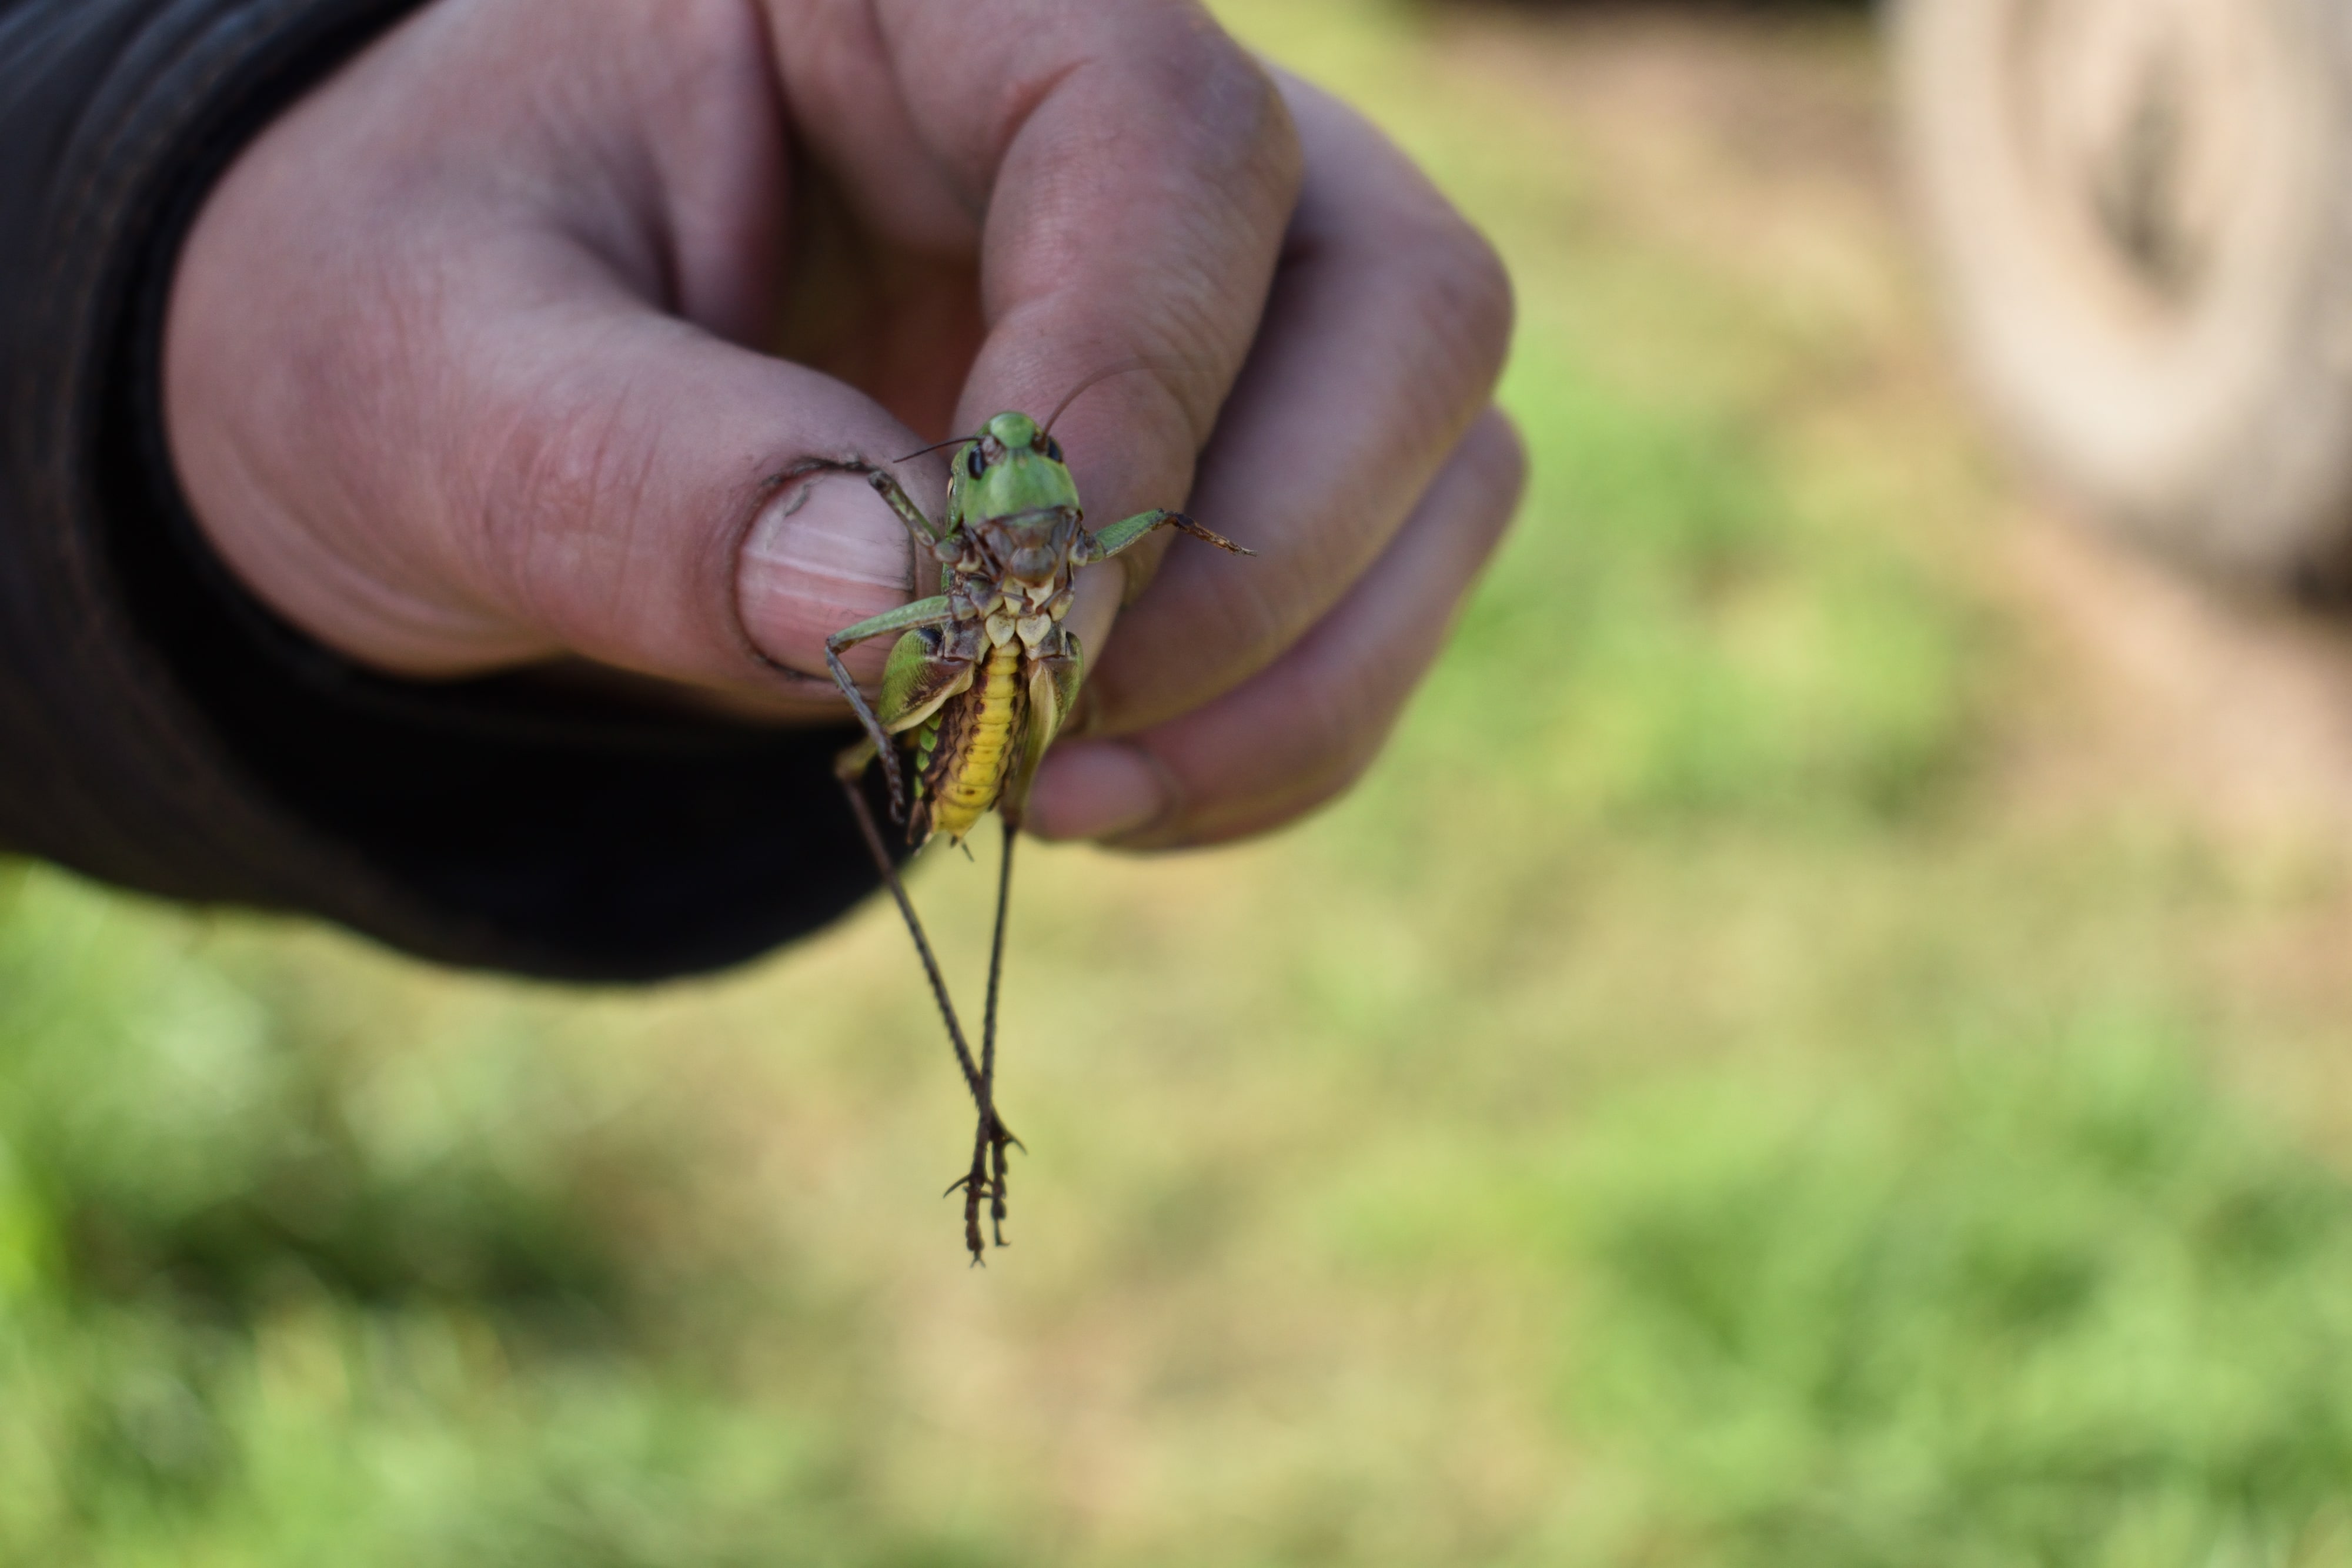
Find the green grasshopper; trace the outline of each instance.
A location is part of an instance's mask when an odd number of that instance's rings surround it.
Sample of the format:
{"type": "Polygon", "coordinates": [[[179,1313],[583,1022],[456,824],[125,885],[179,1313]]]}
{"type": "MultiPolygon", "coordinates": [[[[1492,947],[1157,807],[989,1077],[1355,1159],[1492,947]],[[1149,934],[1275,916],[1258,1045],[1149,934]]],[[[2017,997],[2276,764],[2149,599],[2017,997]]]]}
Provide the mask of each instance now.
{"type": "Polygon", "coordinates": [[[1240,555],[1254,554],[1176,511],[1152,509],[1090,532],[1050,419],[1042,426],[1022,412],[994,415],[977,434],[939,444],[959,444],[951,468],[943,522],[933,524],[885,467],[860,460],[804,459],[782,477],[830,471],[861,474],[940,569],[940,592],[842,629],[827,639],[827,665],[866,734],[839,756],[835,768],[868,848],[897,904],[920,957],[979,1117],[970,1170],[947,1190],[965,1193],[965,1241],[975,1263],[984,1260],[980,1206],[987,1198],[995,1245],[1004,1246],[1008,1145],[1020,1146],[995,1109],[996,1028],[1014,845],[1036,770],[1079,695],[1086,653],[1066,625],[1076,570],[1114,558],[1166,526],[1240,555]],[[887,779],[894,816],[918,848],[940,834],[958,844],[992,808],[1003,819],[1002,853],[981,1051],[975,1062],[931,948],[858,783],[877,758],[887,779]],[[867,702],[841,660],[845,649],[896,632],[877,703],[867,702]],[[911,788],[900,753],[912,761],[911,788]]]}

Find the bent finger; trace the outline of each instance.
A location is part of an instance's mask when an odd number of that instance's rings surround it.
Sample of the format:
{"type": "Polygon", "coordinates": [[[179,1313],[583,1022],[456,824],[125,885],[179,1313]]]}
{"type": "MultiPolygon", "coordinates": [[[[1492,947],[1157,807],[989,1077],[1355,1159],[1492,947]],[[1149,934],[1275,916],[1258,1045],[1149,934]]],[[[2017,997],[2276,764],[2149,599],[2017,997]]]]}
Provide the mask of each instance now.
{"type": "MultiPolygon", "coordinates": [[[[1264,69],[1191,0],[1006,0],[976,8],[966,0],[884,0],[868,9],[865,42],[840,31],[835,55],[877,54],[891,68],[866,85],[866,99],[895,93],[893,112],[843,114],[844,76],[817,55],[801,58],[779,22],[779,59],[803,123],[876,220],[961,245],[940,185],[976,217],[985,332],[955,418],[962,430],[1009,408],[1043,417],[1082,379],[1120,366],[1138,370],[1089,393],[1057,433],[1097,520],[1182,501],[1194,463],[1255,335],[1298,186],[1300,152],[1281,97],[1264,69]],[[826,120],[860,127],[856,136],[827,129],[826,120]]],[[[771,0],[786,15],[811,9],[804,0],[771,0]]]]}
{"type": "Polygon", "coordinates": [[[1285,83],[1310,169],[1260,339],[1223,414],[1189,508],[1208,525],[1255,549],[1259,559],[1239,566],[1204,550],[1171,550],[1149,594],[1129,610],[1093,680],[1097,731],[1117,734],[1153,726],[1230,689],[1265,666],[1322,618],[1382,552],[1491,394],[1507,347],[1512,313],[1509,280],[1493,249],[1381,132],[1349,107],[1312,89],[1285,83]]]}
{"type": "MultiPolygon", "coordinates": [[[[483,355],[456,403],[467,423],[493,431],[471,455],[483,517],[498,522],[476,535],[473,570],[506,612],[569,650],[629,670],[698,685],[807,692],[819,710],[835,707],[824,653],[829,634],[903,601],[910,586],[913,538],[906,524],[855,476],[799,473],[808,458],[887,463],[920,443],[866,396],[832,378],[740,349],[618,299],[556,334],[506,327],[504,351],[483,355]]],[[[937,517],[936,467],[900,467],[919,506],[937,517]]]]}
{"type": "Polygon", "coordinates": [[[1491,410],[1466,434],[1383,558],[1329,614],[1276,664],[1208,706],[1124,739],[1079,739],[1055,749],[1038,780],[1029,822],[1043,837],[1107,839],[1124,847],[1163,848],[1215,842],[1270,829],[1303,814],[1343,790],[1368,766],[1434,656],[1472,582],[1505,533],[1524,484],[1525,453],[1507,418],[1491,410]]]}

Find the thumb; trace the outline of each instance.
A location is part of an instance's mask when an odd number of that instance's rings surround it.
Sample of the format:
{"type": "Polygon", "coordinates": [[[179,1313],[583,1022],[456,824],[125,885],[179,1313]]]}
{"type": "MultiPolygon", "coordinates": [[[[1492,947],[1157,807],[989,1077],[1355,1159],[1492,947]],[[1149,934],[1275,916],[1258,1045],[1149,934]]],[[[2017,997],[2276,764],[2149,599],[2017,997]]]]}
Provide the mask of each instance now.
{"type": "Polygon", "coordinates": [[[257,136],[205,200],[175,267],[165,326],[164,408],[173,465],[208,538],[250,589],[309,633],[366,664],[411,676],[454,676],[569,653],[698,685],[772,692],[804,674],[799,706],[836,709],[821,650],[825,633],[899,601],[909,576],[906,530],[862,486],[829,480],[785,490],[771,480],[803,455],[891,457],[919,444],[885,409],[840,382],[742,347],[772,305],[787,190],[775,91],[748,7],[580,7],[551,32],[540,7],[425,6],[257,136]]]}
{"type": "MultiPolygon", "coordinates": [[[[890,458],[921,443],[877,402],[839,381],[729,342],[642,302],[580,255],[551,258],[544,250],[521,266],[469,267],[464,299],[422,288],[364,314],[394,329],[289,311],[277,319],[309,341],[279,342],[245,314],[208,335],[205,312],[179,308],[168,375],[182,476],[214,543],[262,598],[327,643],[375,666],[422,677],[463,674],[567,653],[677,682],[774,695],[808,712],[836,706],[822,653],[827,633],[902,601],[910,578],[907,530],[862,484],[830,477],[781,484],[776,477],[805,455],[890,458]]],[[[936,470],[908,465],[909,488],[927,504],[940,494],[936,470]]]]}
{"type": "MultiPolygon", "coordinates": [[[[870,398],[835,378],[725,341],[622,298],[587,305],[554,322],[518,314],[465,354],[458,369],[463,392],[447,405],[465,455],[458,527],[471,529],[480,583],[505,614],[567,652],[653,675],[709,686],[792,687],[779,671],[822,682],[821,706],[836,706],[823,654],[827,634],[904,600],[912,577],[908,529],[860,481],[837,476],[783,476],[806,457],[892,459],[923,442],[870,398]]],[[[929,505],[940,491],[936,460],[905,473],[912,492],[929,505]]]]}

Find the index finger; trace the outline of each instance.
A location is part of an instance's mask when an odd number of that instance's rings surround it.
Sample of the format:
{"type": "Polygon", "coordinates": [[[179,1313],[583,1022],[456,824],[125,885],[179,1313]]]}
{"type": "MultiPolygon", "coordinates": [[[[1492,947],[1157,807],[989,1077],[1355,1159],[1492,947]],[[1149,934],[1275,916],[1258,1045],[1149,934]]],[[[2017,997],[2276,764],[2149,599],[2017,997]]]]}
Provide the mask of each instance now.
{"type": "Polygon", "coordinates": [[[1008,408],[1043,416],[1087,376],[1129,364],[1139,368],[1087,392],[1057,430],[1096,526],[1151,506],[1181,506],[1202,446],[1257,329],[1301,177],[1299,143],[1269,76],[1196,5],[1172,0],[901,0],[878,10],[908,95],[907,111],[919,137],[947,158],[951,178],[984,202],[980,274],[986,333],[958,410],[960,430],[1008,408]]]}

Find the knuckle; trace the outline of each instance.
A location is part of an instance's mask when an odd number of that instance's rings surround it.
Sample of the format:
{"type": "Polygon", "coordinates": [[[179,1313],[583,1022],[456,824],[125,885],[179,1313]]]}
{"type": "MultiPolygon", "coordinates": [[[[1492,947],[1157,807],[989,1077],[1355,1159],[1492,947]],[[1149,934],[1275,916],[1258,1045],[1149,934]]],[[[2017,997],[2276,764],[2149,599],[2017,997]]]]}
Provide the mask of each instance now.
{"type": "Polygon", "coordinates": [[[1338,766],[1312,781],[1284,803],[1284,821],[1295,821],[1319,810],[1343,798],[1363,779],[1379,752],[1375,745],[1340,760],[1338,766]]]}
{"type": "Polygon", "coordinates": [[[1205,439],[1244,345],[1234,340],[1230,323],[1255,314],[1306,177],[1305,153],[1289,107],[1269,72],[1209,20],[1174,12],[1162,19],[1157,38],[1136,57],[1150,134],[1162,150],[1157,154],[1180,201],[1166,211],[1180,252],[1224,258],[1192,279],[1168,278],[1154,334],[1166,358],[1187,368],[1173,376],[1171,389],[1192,427],[1196,445],[1205,439]],[[1202,361],[1199,346],[1221,342],[1233,356],[1202,361]]]}
{"type": "Polygon", "coordinates": [[[1306,176],[1306,157],[1297,125],[1280,89],[1265,68],[1210,19],[1187,8],[1161,7],[1151,26],[1126,47],[1136,79],[1123,86],[1143,110],[1150,132],[1181,170],[1184,185],[1199,199],[1215,203],[1215,224],[1241,232],[1277,237],[1298,199],[1306,176]]]}
{"type": "Polygon", "coordinates": [[[1143,0],[1117,13],[1101,13],[1106,60],[1114,61],[1120,91],[1160,126],[1182,137],[1186,154],[1209,158],[1235,174],[1255,174],[1277,191],[1295,183],[1303,165],[1297,132],[1277,87],[1267,71],[1209,16],[1193,6],[1143,0]]]}
{"type": "MultiPolygon", "coordinates": [[[[1089,104],[1104,128],[1122,128],[1225,183],[1224,194],[1236,200],[1258,193],[1280,203],[1294,200],[1305,166],[1298,138],[1281,94],[1268,73],[1201,8],[1162,0],[1130,0],[1130,4],[1089,5],[1078,17],[1064,17],[1057,46],[1028,57],[1021,69],[1004,73],[991,93],[992,134],[982,140],[992,164],[1045,101],[1069,94],[1089,104]]],[[[962,7],[944,7],[961,29],[962,7]]]]}
{"type": "Polygon", "coordinates": [[[1408,346],[1414,414],[1458,428],[1487,400],[1506,363],[1517,316],[1513,282],[1498,252],[1482,234],[1432,190],[1389,206],[1359,243],[1376,244],[1388,327],[1408,346]]]}
{"type": "Polygon", "coordinates": [[[1529,468],[1529,457],[1526,441],[1514,421],[1496,408],[1491,410],[1475,424],[1468,438],[1469,453],[1477,465],[1485,481],[1495,537],[1500,538],[1525,492],[1529,468]]]}
{"type": "Polygon", "coordinates": [[[1367,766],[1379,748],[1389,705],[1377,679],[1366,680],[1367,672],[1344,668],[1317,670],[1321,691],[1309,694],[1309,700],[1293,703],[1284,720],[1291,732],[1282,748],[1285,769],[1293,779],[1318,779],[1328,777],[1351,778],[1367,766]]]}
{"type": "Polygon", "coordinates": [[[1374,753],[1367,751],[1360,758],[1344,759],[1325,769],[1303,777],[1268,795],[1217,803],[1203,802],[1154,829],[1149,836],[1120,840],[1115,847],[1136,851],[1164,851],[1207,847],[1253,837],[1295,823],[1325,809],[1349,793],[1369,770],[1374,753]]]}
{"type": "Polygon", "coordinates": [[[1418,260],[1432,313],[1481,396],[1496,383],[1507,357],[1516,320],[1516,298],[1508,270],[1495,246],[1470,222],[1449,211],[1427,228],[1420,245],[1418,260]]]}
{"type": "Polygon", "coordinates": [[[523,399],[490,438],[477,538],[482,572],[507,601],[540,626],[561,626],[589,607],[575,602],[587,580],[577,569],[621,544],[648,482],[644,445],[628,440],[621,411],[612,400],[557,388],[523,399]]]}
{"type": "Polygon", "coordinates": [[[1469,321],[1470,338],[1489,370],[1489,382],[1499,376],[1516,325],[1517,307],[1514,286],[1507,268],[1496,248],[1484,235],[1465,224],[1465,313],[1469,321]]]}
{"type": "Polygon", "coordinates": [[[1181,123],[1192,129],[1215,164],[1231,171],[1268,207],[1286,211],[1296,201],[1304,178],[1304,152],[1286,104],[1271,76],[1222,32],[1213,32],[1197,46],[1198,58],[1183,68],[1176,83],[1181,123]]]}

